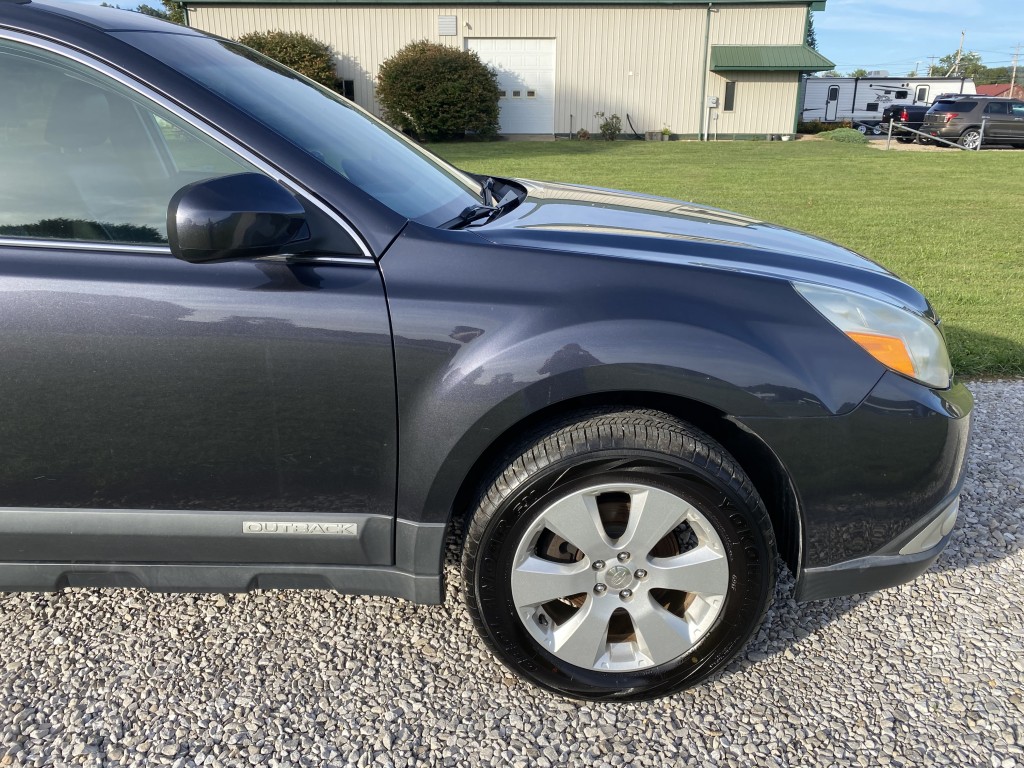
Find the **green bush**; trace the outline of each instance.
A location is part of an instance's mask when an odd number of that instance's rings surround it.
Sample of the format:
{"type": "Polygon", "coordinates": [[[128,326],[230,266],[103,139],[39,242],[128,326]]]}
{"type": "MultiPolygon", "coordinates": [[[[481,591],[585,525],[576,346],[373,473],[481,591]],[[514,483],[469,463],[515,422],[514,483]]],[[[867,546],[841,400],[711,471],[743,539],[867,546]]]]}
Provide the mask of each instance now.
{"type": "Polygon", "coordinates": [[[616,113],[606,118],[604,112],[596,112],[594,116],[600,120],[599,131],[604,139],[610,141],[614,141],[621,132],[621,119],[616,113]]]}
{"type": "Polygon", "coordinates": [[[329,46],[305,33],[275,31],[250,33],[237,38],[239,42],[265,55],[323,85],[334,89],[337,78],[334,55],[329,46]]]}
{"type": "Polygon", "coordinates": [[[867,137],[855,129],[849,128],[839,128],[834,130],[823,132],[818,135],[822,138],[838,142],[856,144],[864,144],[868,143],[867,137]]]}
{"type": "Polygon", "coordinates": [[[492,137],[497,133],[499,122],[499,93],[496,74],[480,61],[476,53],[420,40],[408,45],[382,64],[377,80],[377,98],[382,107],[385,119],[397,128],[427,140],[441,140],[461,137],[469,132],[485,137],[492,137]]]}
{"type": "Polygon", "coordinates": [[[810,121],[808,122],[802,122],[798,123],[797,130],[798,133],[808,135],[814,135],[819,134],[825,131],[833,129],[834,124],[819,122],[821,121],[810,121]]]}

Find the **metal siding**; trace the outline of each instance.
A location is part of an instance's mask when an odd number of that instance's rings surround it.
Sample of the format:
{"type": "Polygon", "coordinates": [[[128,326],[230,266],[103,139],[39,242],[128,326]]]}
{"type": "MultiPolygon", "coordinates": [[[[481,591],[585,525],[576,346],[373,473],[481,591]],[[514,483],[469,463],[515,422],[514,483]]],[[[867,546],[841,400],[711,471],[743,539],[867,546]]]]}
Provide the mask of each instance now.
{"type": "MultiPolygon", "coordinates": [[[[736,81],[735,108],[733,112],[718,111],[717,130],[720,135],[745,134],[792,134],[794,109],[799,89],[799,74],[794,72],[737,72],[724,75],[713,74],[709,86],[709,95],[719,95],[720,103],[724,103],[726,81],[736,81]]],[[[712,122],[711,133],[715,130],[716,123],[712,122]]]]}
{"type": "MultiPolygon", "coordinates": [[[[639,133],[669,125],[674,133],[697,134],[703,106],[700,102],[702,77],[708,77],[708,95],[715,76],[706,75],[704,40],[706,8],[687,6],[661,7],[593,7],[437,6],[433,7],[257,6],[190,6],[190,22],[194,27],[233,39],[250,31],[280,30],[305,32],[330,44],[337,51],[339,77],[355,80],[355,101],[379,114],[380,108],[374,97],[374,79],[381,64],[406,44],[424,39],[464,49],[466,37],[555,38],[556,42],[555,133],[567,133],[582,127],[596,133],[599,121],[595,112],[618,113],[628,132],[627,113],[639,133]],[[438,15],[457,15],[458,36],[439,37],[437,23],[438,15]]],[[[741,6],[721,8],[712,14],[710,44],[799,44],[803,42],[805,6],[741,6]]],[[[790,131],[798,78],[789,72],[784,79],[792,88],[769,79],[743,80],[747,92],[770,108],[771,121],[745,133],[790,131]],[[780,129],[774,115],[788,115],[789,127],[780,129]]]]}

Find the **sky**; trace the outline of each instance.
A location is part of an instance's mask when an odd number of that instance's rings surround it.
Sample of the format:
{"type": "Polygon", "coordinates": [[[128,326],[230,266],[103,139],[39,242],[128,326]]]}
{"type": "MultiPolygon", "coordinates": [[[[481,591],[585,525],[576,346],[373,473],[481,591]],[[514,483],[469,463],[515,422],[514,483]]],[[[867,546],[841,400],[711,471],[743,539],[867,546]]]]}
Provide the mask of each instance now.
{"type": "MultiPolygon", "coordinates": [[[[964,51],[978,51],[984,64],[991,67],[1011,65],[1015,46],[1024,42],[1024,0],[827,0],[826,11],[813,14],[819,52],[835,63],[838,71],[845,74],[855,69],[888,70],[892,76],[903,76],[914,70],[918,62],[920,71],[926,71],[931,56],[940,57],[957,51],[961,31],[965,31],[964,51]]],[[[1020,63],[1024,67],[1024,52],[1020,63]]]]}

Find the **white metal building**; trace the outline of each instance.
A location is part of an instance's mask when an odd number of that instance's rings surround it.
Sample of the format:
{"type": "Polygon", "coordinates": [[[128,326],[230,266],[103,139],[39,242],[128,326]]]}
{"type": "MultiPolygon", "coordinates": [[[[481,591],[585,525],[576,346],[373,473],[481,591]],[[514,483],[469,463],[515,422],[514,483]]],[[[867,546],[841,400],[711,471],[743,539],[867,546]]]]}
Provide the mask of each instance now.
{"type": "Polygon", "coordinates": [[[456,6],[438,6],[426,0],[275,0],[186,0],[189,25],[232,39],[253,31],[283,30],[304,32],[331,45],[337,53],[339,76],[358,104],[379,113],[373,86],[381,63],[409,43],[423,39],[475,51],[499,73],[502,134],[569,134],[583,127],[595,133],[599,122],[594,113],[619,114],[625,131],[661,131],[666,125],[673,134],[689,137],[716,133],[723,138],[795,132],[802,74],[831,69],[834,64],[804,45],[809,11],[824,9],[825,0],[593,0],[472,0],[456,6]]]}

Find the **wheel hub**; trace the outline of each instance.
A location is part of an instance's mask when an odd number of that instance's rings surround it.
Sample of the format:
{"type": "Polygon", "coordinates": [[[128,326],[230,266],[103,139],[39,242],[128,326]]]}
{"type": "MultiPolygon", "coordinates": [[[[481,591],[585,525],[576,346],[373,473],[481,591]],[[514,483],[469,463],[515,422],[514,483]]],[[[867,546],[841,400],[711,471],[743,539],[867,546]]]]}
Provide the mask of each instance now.
{"type": "Polygon", "coordinates": [[[606,577],[606,581],[609,587],[616,589],[621,589],[629,585],[633,579],[633,575],[629,568],[620,565],[614,567],[609,570],[606,577]]]}

